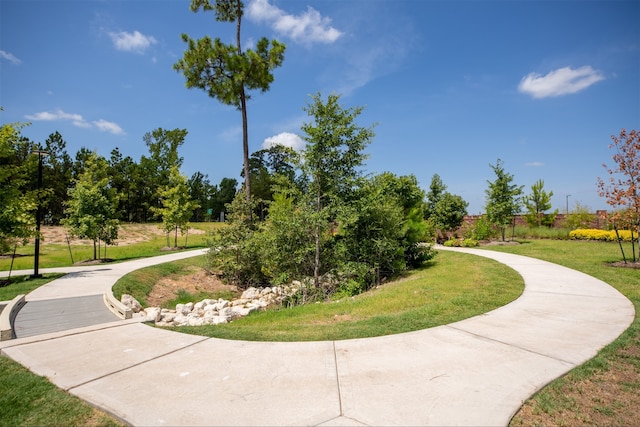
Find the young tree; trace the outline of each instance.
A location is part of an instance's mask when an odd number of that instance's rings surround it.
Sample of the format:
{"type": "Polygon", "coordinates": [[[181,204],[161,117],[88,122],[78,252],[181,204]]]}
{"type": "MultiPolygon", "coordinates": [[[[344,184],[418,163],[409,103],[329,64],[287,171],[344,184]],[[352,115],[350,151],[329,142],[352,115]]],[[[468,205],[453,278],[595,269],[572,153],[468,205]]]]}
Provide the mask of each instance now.
{"type": "Polygon", "coordinates": [[[162,204],[162,208],[156,208],[157,213],[162,216],[162,223],[161,227],[167,235],[167,242],[169,246],[169,233],[174,232],[174,247],[177,247],[177,242],[178,230],[183,234],[188,231],[189,226],[188,222],[192,215],[194,210],[199,205],[191,200],[189,193],[188,181],[186,177],[180,173],[177,166],[171,166],[169,180],[167,185],[159,189],[159,197],[162,204]]]}
{"type": "Polygon", "coordinates": [[[427,192],[426,198],[425,219],[431,217],[435,211],[436,204],[437,204],[446,190],[446,186],[443,182],[441,178],[438,174],[434,174],[431,181],[428,193],[427,192]]]}
{"type": "Polygon", "coordinates": [[[360,168],[367,156],[363,152],[374,136],[373,127],[366,128],[356,125],[355,120],[363,110],[362,106],[346,109],[339,105],[339,95],[329,95],[324,103],[321,94],[312,95],[312,100],[304,110],[314,119],[310,122],[303,124],[302,130],[305,134],[306,146],[302,153],[302,171],[308,182],[307,196],[311,199],[309,202],[317,213],[323,217],[323,221],[318,220],[314,236],[315,253],[314,266],[314,281],[317,285],[321,272],[321,252],[323,241],[326,236],[326,229],[336,218],[339,207],[348,202],[361,175],[360,168]]]}
{"type": "Polygon", "coordinates": [[[544,214],[544,212],[552,208],[551,199],[553,195],[553,191],[547,192],[544,189],[544,180],[539,180],[531,186],[532,193],[522,198],[524,206],[527,210],[526,218],[529,225],[541,227],[543,225],[549,226],[553,225],[558,210],[550,214],[544,214]]]}
{"type": "Polygon", "coordinates": [[[69,230],[71,234],[80,238],[92,239],[94,248],[93,259],[98,259],[98,245],[101,240],[106,245],[113,244],[117,240],[119,223],[116,217],[117,195],[111,186],[108,174],[108,162],[94,152],[86,160],[83,171],[75,181],[75,186],[69,189],[69,199],[66,204],[65,217],[62,222],[69,230]]]}
{"type": "Polygon", "coordinates": [[[151,132],[148,132],[142,137],[149,150],[149,157],[142,156],[140,164],[147,189],[143,194],[150,211],[157,213],[159,208],[161,208],[161,204],[157,196],[160,188],[167,186],[169,184],[171,169],[174,167],[181,168],[184,159],[178,155],[178,148],[183,144],[188,132],[186,129],[180,129],[166,130],[161,128],[157,128],[151,132]]]}
{"type": "MultiPolygon", "coordinates": [[[[598,191],[600,196],[606,198],[607,203],[615,209],[621,209],[614,213],[613,220],[628,223],[637,237],[640,233],[640,133],[636,130],[627,131],[623,128],[618,137],[611,135],[613,142],[608,147],[617,150],[612,157],[616,165],[613,169],[603,164],[609,175],[608,183],[598,177],[598,191]]],[[[640,247],[640,237],[638,243],[640,247]]]]}
{"type": "Polygon", "coordinates": [[[468,203],[461,196],[452,194],[446,191],[447,187],[443,182],[438,174],[434,174],[430,185],[430,189],[427,196],[425,217],[433,230],[437,234],[438,230],[444,234],[459,227],[462,223],[467,212],[468,203]]]}
{"type": "Polygon", "coordinates": [[[486,191],[486,212],[489,222],[498,226],[501,230],[502,241],[505,241],[505,233],[506,229],[512,222],[514,217],[520,209],[521,205],[521,195],[523,191],[523,186],[519,186],[512,184],[513,176],[505,171],[503,165],[503,161],[498,159],[496,165],[490,165],[496,176],[496,180],[492,182],[487,180],[489,186],[486,191]]]}
{"type": "Polygon", "coordinates": [[[436,228],[444,232],[450,232],[461,226],[467,213],[468,202],[465,201],[461,196],[452,194],[448,192],[444,192],[439,200],[435,205],[433,214],[430,218],[436,228]]]}
{"type": "Polygon", "coordinates": [[[235,44],[225,44],[218,38],[212,41],[208,36],[196,40],[192,39],[186,34],[182,34],[182,40],[189,45],[183,56],[173,67],[185,76],[187,89],[195,87],[205,90],[211,98],[215,98],[224,104],[235,106],[242,114],[244,170],[245,174],[245,190],[248,202],[251,196],[248,139],[247,102],[250,97],[247,91],[254,90],[267,91],[274,79],[272,71],[281,65],[284,59],[285,45],[275,40],[270,42],[264,37],[257,41],[255,49],[243,51],[241,41],[241,26],[244,6],[242,0],[191,0],[190,11],[214,11],[216,21],[236,23],[236,37],[235,44]]]}

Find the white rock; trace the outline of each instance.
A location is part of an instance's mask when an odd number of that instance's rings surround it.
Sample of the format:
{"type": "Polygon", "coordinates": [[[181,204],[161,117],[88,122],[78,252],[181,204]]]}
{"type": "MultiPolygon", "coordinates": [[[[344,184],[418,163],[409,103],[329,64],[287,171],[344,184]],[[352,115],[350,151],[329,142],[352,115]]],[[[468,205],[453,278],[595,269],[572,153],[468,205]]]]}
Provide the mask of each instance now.
{"type": "Polygon", "coordinates": [[[146,315],[146,317],[145,321],[150,322],[158,322],[161,318],[161,309],[158,307],[149,307],[144,310],[146,315]]]}
{"type": "Polygon", "coordinates": [[[121,302],[126,306],[131,309],[133,313],[137,313],[141,311],[142,307],[140,303],[132,296],[128,294],[122,294],[121,298],[121,302]]]}
{"type": "Polygon", "coordinates": [[[187,323],[190,326],[202,326],[204,322],[203,318],[199,317],[189,317],[187,323]]]}

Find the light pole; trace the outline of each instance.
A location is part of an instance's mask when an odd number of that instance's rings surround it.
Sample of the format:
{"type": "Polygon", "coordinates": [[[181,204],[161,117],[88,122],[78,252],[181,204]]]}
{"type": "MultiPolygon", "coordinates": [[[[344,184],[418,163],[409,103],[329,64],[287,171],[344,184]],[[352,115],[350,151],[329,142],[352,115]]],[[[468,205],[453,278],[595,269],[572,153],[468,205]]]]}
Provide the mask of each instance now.
{"type": "Polygon", "coordinates": [[[567,194],[566,197],[566,215],[570,214],[569,213],[569,204],[568,200],[571,195],[569,194],[567,194]]]}
{"type": "Polygon", "coordinates": [[[31,153],[38,155],[38,165],[37,188],[37,199],[36,222],[35,250],[34,263],[34,273],[29,277],[34,278],[41,278],[42,276],[39,272],[39,259],[40,237],[41,208],[41,201],[42,173],[42,157],[49,155],[49,153],[39,148],[31,153]]]}

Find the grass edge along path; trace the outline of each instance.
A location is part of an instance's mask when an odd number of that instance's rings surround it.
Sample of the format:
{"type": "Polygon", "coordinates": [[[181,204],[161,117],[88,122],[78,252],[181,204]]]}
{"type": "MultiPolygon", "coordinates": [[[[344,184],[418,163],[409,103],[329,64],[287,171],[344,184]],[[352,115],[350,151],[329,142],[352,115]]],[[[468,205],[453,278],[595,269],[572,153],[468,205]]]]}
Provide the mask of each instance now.
{"type": "Polygon", "coordinates": [[[571,426],[594,425],[621,426],[637,425],[640,415],[640,269],[614,267],[609,264],[622,259],[617,243],[544,240],[537,240],[514,246],[490,247],[494,250],[533,257],[568,267],[590,275],[608,283],[628,298],[634,305],[636,316],[628,329],[591,359],[546,386],[525,402],[518,413],[511,420],[510,426],[571,426]]]}
{"type": "Polygon", "coordinates": [[[108,414],[90,405],[79,398],[57,387],[45,378],[32,373],[26,368],[4,355],[0,355],[0,426],[122,426],[123,424],[108,414]]]}

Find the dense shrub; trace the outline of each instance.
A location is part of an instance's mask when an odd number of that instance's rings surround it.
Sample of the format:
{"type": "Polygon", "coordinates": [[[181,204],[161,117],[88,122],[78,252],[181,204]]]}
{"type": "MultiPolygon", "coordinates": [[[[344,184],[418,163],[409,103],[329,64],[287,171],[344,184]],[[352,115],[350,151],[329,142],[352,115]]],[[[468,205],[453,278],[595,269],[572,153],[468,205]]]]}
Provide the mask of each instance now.
{"type": "MultiPolygon", "coordinates": [[[[576,229],[569,233],[570,238],[576,240],[586,240],[609,241],[617,241],[619,236],[622,241],[631,241],[632,237],[631,231],[627,230],[619,230],[617,236],[614,230],[586,229],[576,229]]],[[[638,237],[636,233],[633,233],[634,241],[638,237]]]]}
{"type": "Polygon", "coordinates": [[[449,247],[476,247],[480,244],[477,240],[471,239],[450,239],[445,242],[444,241],[444,246],[449,247]]]}

